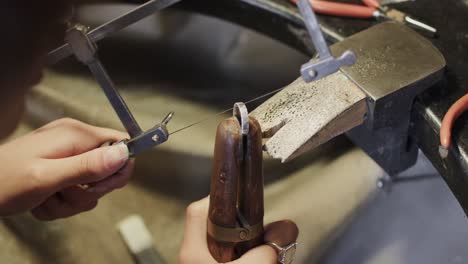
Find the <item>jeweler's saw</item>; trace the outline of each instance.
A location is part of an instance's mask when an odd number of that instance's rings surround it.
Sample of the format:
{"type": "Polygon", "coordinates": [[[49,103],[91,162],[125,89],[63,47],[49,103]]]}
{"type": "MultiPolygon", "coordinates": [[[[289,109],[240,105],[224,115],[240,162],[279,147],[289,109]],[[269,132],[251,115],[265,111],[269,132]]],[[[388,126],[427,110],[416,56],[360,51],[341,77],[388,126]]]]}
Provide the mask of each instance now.
{"type": "MultiPolygon", "coordinates": [[[[92,30],[84,25],[76,24],[67,30],[66,43],[52,51],[48,55],[48,61],[53,64],[73,54],[82,63],[87,65],[98,82],[131,138],[123,141],[128,145],[132,157],[144,151],[167,141],[170,135],[189,128],[204,121],[199,121],[171,133],[167,129],[167,125],[173,115],[173,111],[169,113],[163,121],[147,131],[142,131],[125,102],[116,89],[110,77],[98,56],[96,42],[115,32],[120,30],[158,11],[180,2],[180,0],[151,0],[139,6],[131,11],[104,24],[92,30]]],[[[310,62],[302,66],[301,71],[303,77],[306,82],[314,81],[336,72],[344,65],[351,65],[355,63],[356,58],[353,52],[347,50],[338,58],[333,57],[328,47],[317,20],[308,0],[299,0],[298,6],[314,45],[318,56],[310,62]]],[[[276,90],[249,101],[250,102],[272,94],[279,90],[276,90]]],[[[228,109],[222,113],[232,110],[228,109]]]]}

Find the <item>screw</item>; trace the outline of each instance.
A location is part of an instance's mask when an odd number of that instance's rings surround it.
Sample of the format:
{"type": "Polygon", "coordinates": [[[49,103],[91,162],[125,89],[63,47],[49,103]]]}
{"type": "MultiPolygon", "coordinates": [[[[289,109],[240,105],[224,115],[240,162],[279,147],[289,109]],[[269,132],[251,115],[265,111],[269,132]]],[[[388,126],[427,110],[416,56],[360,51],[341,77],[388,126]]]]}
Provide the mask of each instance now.
{"type": "Polygon", "coordinates": [[[241,240],[245,240],[247,238],[247,234],[246,231],[242,231],[239,233],[239,237],[241,240]]]}
{"type": "Polygon", "coordinates": [[[317,73],[315,70],[310,70],[308,73],[310,77],[311,78],[312,78],[316,77],[317,73]]]}
{"type": "Polygon", "coordinates": [[[439,154],[442,159],[446,159],[448,157],[449,151],[448,149],[442,146],[439,146],[439,154]]]}
{"type": "Polygon", "coordinates": [[[383,189],[385,185],[384,180],[381,180],[381,179],[377,181],[377,186],[379,189],[383,189]]]}
{"type": "Polygon", "coordinates": [[[153,135],[152,139],[154,142],[158,142],[160,138],[158,134],[154,134],[156,135],[153,135]]]}

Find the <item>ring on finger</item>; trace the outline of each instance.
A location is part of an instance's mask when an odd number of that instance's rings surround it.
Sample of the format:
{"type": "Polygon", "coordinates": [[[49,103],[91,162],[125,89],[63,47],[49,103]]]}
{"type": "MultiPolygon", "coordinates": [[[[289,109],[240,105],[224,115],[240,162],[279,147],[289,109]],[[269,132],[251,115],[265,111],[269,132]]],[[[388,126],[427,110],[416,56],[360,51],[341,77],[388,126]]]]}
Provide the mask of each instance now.
{"type": "Polygon", "coordinates": [[[280,246],[274,242],[267,242],[266,244],[274,248],[275,250],[278,254],[278,262],[282,264],[293,264],[297,246],[297,244],[299,243],[295,242],[283,247],[281,246],[280,246]]]}

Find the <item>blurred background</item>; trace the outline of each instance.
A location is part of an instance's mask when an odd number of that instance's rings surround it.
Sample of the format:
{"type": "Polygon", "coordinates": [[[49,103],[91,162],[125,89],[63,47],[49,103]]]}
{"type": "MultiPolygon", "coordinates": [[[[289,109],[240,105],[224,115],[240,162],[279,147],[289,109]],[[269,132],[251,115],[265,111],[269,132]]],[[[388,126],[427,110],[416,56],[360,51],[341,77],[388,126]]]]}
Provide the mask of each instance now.
{"type": "MultiPolygon", "coordinates": [[[[439,175],[422,154],[415,167],[403,173],[397,182],[392,182],[372,160],[343,137],[339,137],[298,159],[286,164],[265,157],[265,222],[288,218],[297,222],[301,231],[296,263],[468,263],[468,254],[465,248],[468,241],[468,224],[462,210],[439,175]]],[[[158,122],[171,110],[176,113],[168,128],[172,131],[231,107],[234,102],[245,101],[286,85],[299,76],[299,66],[309,58],[283,45],[249,30],[214,18],[172,10],[168,10],[150,17],[99,43],[99,55],[141,126],[146,129],[158,122]]],[[[132,259],[117,231],[116,224],[130,214],[141,214],[153,237],[156,248],[168,263],[176,263],[183,232],[185,206],[208,195],[214,137],[217,124],[227,113],[171,136],[169,141],[138,159],[136,172],[130,185],[103,198],[96,210],[68,219],[46,223],[40,222],[27,215],[4,218],[0,223],[0,263],[132,263],[132,259]]],[[[73,58],[68,59],[47,70],[44,80],[31,93],[28,99],[26,117],[15,136],[23,134],[49,121],[65,116],[76,118],[92,124],[122,129],[118,119],[89,72],[73,58]]],[[[99,25],[130,9],[132,5],[114,4],[89,4],[76,11],[80,22],[93,26],[99,25]]],[[[263,101],[247,105],[250,111],[263,101]]]]}

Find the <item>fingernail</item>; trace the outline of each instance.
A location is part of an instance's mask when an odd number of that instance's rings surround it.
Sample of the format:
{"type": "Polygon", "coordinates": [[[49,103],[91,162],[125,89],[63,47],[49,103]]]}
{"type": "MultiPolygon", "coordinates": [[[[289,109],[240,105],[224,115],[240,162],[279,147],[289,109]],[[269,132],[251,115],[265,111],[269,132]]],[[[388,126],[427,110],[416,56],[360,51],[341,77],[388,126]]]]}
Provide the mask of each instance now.
{"type": "Polygon", "coordinates": [[[129,158],[129,152],[128,148],[126,144],[120,143],[122,144],[111,145],[113,146],[108,147],[108,149],[104,154],[104,161],[108,168],[116,171],[122,167],[126,162],[129,158]]]}

